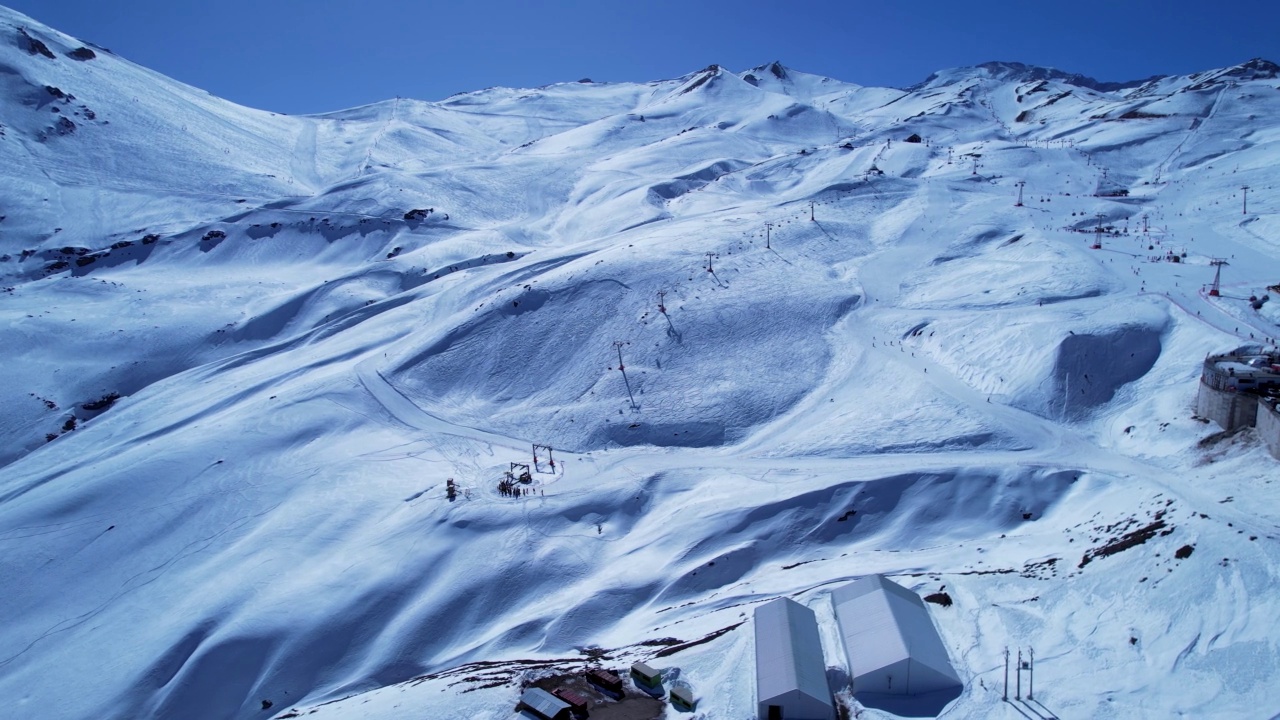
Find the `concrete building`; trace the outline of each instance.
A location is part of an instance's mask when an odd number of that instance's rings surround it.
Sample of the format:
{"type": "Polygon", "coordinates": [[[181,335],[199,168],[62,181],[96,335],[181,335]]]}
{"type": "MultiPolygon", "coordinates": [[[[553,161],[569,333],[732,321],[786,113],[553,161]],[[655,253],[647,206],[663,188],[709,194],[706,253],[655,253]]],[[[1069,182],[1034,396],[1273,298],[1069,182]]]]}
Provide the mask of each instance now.
{"type": "Polygon", "coordinates": [[[917,695],[945,691],[957,691],[963,687],[951,664],[946,650],[923,601],[917,594],[879,575],[872,575],[836,589],[832,594],[836,617],[844,644],[855,694],[917,695]]]}
{"type": "Polygon", "coordinates": [[[1205,358],[1197,396],[1196,409],[1198,415],[1214,422],[1229,432],[1242,427],[1256,427],[1259,437],[1263,440],[1272,456],[1280,459],[1280,423],[1273,422],[1274,406],[1280,395],[1280,351],[1251,344],[1226,353],[1205,358]]]}
{"type": "Polygon", "coordinates": [[[1260,399],[1256,422],[1257,433],[1261,436],[1273,458],[1280,460],[1280,401],[1269,398],[1260,399]]]}
{"type": "Polygon", "coordinates": [[[787,598],[779,598],[757,607],[754,613],[758,716],[760,720],[835,720],[833,697],[827,681],[825,663],[815,612],[787,598]]]}

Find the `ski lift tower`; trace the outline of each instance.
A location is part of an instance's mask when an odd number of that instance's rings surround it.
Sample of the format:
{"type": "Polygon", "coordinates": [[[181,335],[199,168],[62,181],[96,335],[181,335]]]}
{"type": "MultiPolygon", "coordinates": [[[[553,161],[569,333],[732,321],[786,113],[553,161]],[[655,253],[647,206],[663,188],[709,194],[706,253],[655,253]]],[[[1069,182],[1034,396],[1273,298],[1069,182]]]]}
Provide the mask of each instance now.
{"type": "Polygon", "coordinates": [[[1024,207],[1023,198],[1023,189],[1026,184],[1024,180],[1019,180],[1016,184],[1018,188],[1018,199],[1014,207],[1024,207]]]}
{"type": "Polygon", "coordinates": [[[1219,258],[1215,258],[1211,260],[1210,264],[1215,267],[1215,273],[1213,281],[1208,293],[1209,296],[1217,297],[1220,296],[1220,278],[1221,266],[1229,264],[1226,259],[1219,258]]]}
{"type": "Polygon", "coordinates": [[[1090,249],[1096,249],[1094,250],[1102,249],[1102,235],[1103,231],[1102,218],[1103,217],[1101,213],[1096,215],[1097,219],[1097,224],[1095,230],[1095,237],[1090,249]]]}

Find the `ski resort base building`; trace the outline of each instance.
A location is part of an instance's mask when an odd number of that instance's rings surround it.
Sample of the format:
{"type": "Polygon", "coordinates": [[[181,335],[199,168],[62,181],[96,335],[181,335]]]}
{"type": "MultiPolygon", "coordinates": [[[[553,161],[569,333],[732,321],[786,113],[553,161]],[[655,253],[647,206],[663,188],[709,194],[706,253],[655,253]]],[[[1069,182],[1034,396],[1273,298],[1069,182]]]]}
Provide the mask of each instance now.
{"type": "Polygon", "coordinates": [[[758,720],[835,720],[833,697],[826,676],[825,662],[815,613],[808,608],[787,598],[780,598],[756,607],[754,611],[758,720]]]}
{"type": "Polygon", "coordinates": [[[846,653],[855,696],[868,694],[909,695],[949,692],[958,693],[962,685],[950,662],[947,652],[922,599],[915,593],[879,575],[872,575],[836,589],[831,595],[836,617],[846,653]]]}
{"type": "Polygon", "coordinates": [[[1274,348],[1268,349],[1255,345],[1241,347],[1228,353],[1208,356],[1204,362],[1196,403],[1196,411],[1199,416],[1211,420],[1228,432],[1243,427],[1254,427],[1273,457],[1280,459],[1280,411],[1276,410],[1280,398],[1280,353],[1274,348]]]}

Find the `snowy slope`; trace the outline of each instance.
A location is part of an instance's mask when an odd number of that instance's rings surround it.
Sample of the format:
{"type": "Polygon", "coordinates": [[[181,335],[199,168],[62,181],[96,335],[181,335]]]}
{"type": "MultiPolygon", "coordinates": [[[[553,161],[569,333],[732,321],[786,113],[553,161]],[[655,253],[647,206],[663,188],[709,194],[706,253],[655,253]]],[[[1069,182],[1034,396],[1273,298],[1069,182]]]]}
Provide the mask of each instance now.
{"type": "Polygon", "coordinates": [[[0,718],[222,718],[511,717],[521,679],[582,667],[584,648],[599,647],[616,667],[641,658],[694,687],[704,718],[748,718],[754,709],[750,608],[784,594],[817,610],[833,678],[845,664],[826,596],[841,581],[878,571],[925,593],[945,587],[954,605],[930,608],[966,689],[944,717],[1268,717],[1280,712],[1274,582],[1280,560],[1275,463],[1250,433],[1200,443],[1214,431],[1191,416],[1202,355],[1275,335],[1274,308],[1254,313],[1244,298],[1280,280],[1274,167],[1280,156],[1280,77],[1268,62],[1115,86],[1011,62],[942,71],[909,90],[867,88],[770,64],[737,74],[716,66],[649,84],[569,83],[528,90],[493,88],[430,102],[400,99],[323,115],[292,118],[235,106],[0,9],[0,346],[6,348],[0,441],[0,718]],[[1036,646],[1036,703],[1000,707],[1003,649],[1036,646]],[[540,454],[528,496],[503,497],[496,486],[512,462],[531,462],[531,443],[554,446],[555,468],[540,454]],[[1205,295],[1212,257],[1228,258],[1221,299],[1205,295]],[[1150,537],[1112,555],[1098,550],[1144,528],[1150,537]],[[1089,249],[1098,223],[1108,227],[1101,250],[1089,249]]]}

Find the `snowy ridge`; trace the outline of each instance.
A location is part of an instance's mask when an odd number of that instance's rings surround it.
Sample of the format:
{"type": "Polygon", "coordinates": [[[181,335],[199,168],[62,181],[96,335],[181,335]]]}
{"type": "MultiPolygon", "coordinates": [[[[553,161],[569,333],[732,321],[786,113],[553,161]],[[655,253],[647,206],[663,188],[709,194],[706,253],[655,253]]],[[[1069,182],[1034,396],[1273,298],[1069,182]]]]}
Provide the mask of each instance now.
{"type": "Polygon", "coordinates": [[[0,8],[0,344],[7,349],[0,421],[0,694],[0,718],[511,717],[522,679],[580,668],[590,646],[613,668],[642,659],[695,688],[704,718],[749,718],[755,709],[749,617],[756,603],[787,595],[817,611],[833,678],[846,671],[827,596],[844,581],[879,572],[926,595],[944,587],[954,605],[929,608],[965,689],[945,718],[1255,716],[1280,706],[1273,585],[1280,555],[1274,462],[1250,432],[1219,438],[1191,412],[1203,355],[1276,336],[1275,301],[1254,312],[1247,299],[1280,281],[1275,169],[1280,153],[1280,78],[1268,61],[1120,86],[1010,63],[942,71],[910,90],[862,87],[770,63],[739,73],[715,66],[654,83],[567,83],[532,89],[489,88],[432,102],[404,99],[298,118],[238,107],[0,8]],[[1036,646],[1038,704],[1000,705],[1003,648],[1036,646]],[[510,463],[531,463],[532,443],[553,446],[518,498],[497,491],[510,463]],[[1227,258],[1221,297],[1207,296],[1211,258],[1227,258]]]}

